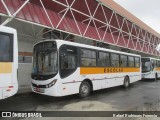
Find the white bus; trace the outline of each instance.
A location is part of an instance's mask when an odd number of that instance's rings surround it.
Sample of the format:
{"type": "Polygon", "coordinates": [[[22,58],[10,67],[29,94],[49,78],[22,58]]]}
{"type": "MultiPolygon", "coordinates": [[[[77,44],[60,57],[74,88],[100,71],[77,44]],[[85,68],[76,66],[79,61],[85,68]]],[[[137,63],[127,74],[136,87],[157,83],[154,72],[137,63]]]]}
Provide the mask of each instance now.
{"type": "Polygon", "coordinates": [[[16,93],[18,89],[17,77],[18,61],[18,54],[17,37],[17,33],[15,29],[7,27],[1,26],[0,27],[0,99],[4,99],[13,95],[16,94],[16,93]]]}
{"type": "Polygon", "coordinates": [[[124,85],[124,87],[129,87],[129,84],[137,81],[141,79],[141,68],[140,64],[141,56],[139,55],[131,54],[117,51],[98,47],[92,46],[71,42],[60,40],[47,40],[42,42],[38,43],[34,46],[33,55],[33,68],[31,76],[31,85],[32,91],[41,94],[52,96],[63,96],[80,93],[79,94],[80,97],[87,97],[92,91],[112,87],[117,86],[124,85]]]}
{"type": "Polygon", "coordinates": [[[142,66],[142,79],[152,79],[157,80],[160,76],[160,59],[153,58],[149,57],[143,57],[141,58],[142,66]]]}

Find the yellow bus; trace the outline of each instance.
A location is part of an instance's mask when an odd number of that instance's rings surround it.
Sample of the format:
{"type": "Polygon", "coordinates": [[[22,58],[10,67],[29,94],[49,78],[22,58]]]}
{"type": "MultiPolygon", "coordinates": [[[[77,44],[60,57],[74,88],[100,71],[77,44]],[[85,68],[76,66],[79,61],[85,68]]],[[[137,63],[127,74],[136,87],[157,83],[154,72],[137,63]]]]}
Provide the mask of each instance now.
{"type": "Polygon", "coordinates": [[[4,99],[13,95],[16,94],[16,93],[18,89],[17,77],[18,61],[18,52],[17,37],[17,33],[15,29],[7,27],[1,26],[0,27],[0,99],[4,99]]]}
{"type": "Polygon", "coordinates": [[[124,85],[124,87],[129,87],[130,83],[137,82],[135,81],[141,80],[141,67],[140,63],[141,57],[140,55],[131,54],[103,48],[92,46],[71,42],[60,40],[48,40],[41,42],[37,43],[34,47],[33,54],[33,67],[31,77],[31,85],[32,91],[41,94],[52,96],[64,96],[74,94],[79,94],[80,97],[87,97],[93,91],[106,88],[117,86],[124,85]]]}

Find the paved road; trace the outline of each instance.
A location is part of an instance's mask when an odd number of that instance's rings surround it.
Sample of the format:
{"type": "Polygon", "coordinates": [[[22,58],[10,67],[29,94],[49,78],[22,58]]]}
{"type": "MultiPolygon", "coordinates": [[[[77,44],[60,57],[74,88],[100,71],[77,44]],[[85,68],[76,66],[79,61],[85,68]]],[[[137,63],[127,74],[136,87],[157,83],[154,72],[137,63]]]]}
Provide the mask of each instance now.
{"type": "Polygon", "coordinates": [[[120,87],[110,88],[93,92],[88,98],[83,99],[79,99],[77,95],[75,95],[64,97],[58,98],[40,95],[32,93],[29,93],[16,95],[10,98],[3,100],[0,101],[0,111],[80,111],[111,111],[136,111],[140,110],[147,111],[153,110],[151,111],[160,111],[160,107],[156,107],[160,102],[160,80],[156,82],[150,80],[148,81],[140,81],[133,84],[127,89],[122,88],[124,87],[120,87]]]}

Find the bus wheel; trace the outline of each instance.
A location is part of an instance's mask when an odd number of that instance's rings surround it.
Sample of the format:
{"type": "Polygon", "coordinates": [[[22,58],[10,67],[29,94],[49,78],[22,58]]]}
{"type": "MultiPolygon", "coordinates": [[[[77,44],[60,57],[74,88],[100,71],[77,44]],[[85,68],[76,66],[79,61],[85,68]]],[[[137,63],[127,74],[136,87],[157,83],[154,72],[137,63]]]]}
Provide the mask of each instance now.
{"type": "Polygon", "coordinates": [[[81,83],[79,90],[79,96],[80,98],[84,98],[90,95],[91,89],[91,88],[90,84],[86,81],[85,81],[81,83]]]}
{"type": "Polygon", "coordinates": [[[130,83],[129,77],[127,75],[124,80],[124,88],[128,88],[130,83]]]}
{"type": "Polygon", "coordinates": [[[155,77],[155,81],[159,80],[158,79],[158,74],[156,72],[155,77]]]}

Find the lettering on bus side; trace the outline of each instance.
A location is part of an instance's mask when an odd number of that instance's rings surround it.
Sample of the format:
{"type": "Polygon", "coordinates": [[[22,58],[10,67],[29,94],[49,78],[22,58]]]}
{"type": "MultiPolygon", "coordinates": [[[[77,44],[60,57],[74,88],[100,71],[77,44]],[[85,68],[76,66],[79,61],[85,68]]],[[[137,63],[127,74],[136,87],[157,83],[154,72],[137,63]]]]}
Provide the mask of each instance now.
{"type": "Polygon", "coordinates": [[[107,69],[106,73],[112,73],[123,72],[123,68],[107,68],[106,71],[107,69]]]}

